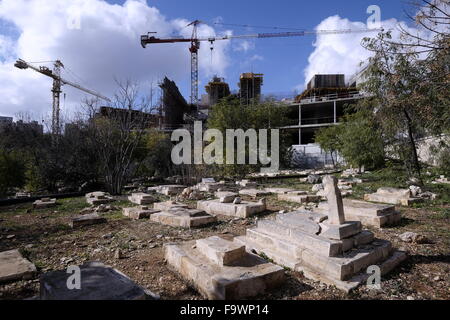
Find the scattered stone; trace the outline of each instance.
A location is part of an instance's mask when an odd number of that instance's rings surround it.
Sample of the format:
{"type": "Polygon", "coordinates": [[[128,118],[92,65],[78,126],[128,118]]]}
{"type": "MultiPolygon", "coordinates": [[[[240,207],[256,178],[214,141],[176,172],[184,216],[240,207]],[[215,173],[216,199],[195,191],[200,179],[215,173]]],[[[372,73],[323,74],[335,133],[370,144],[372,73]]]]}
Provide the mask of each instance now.
{"type": "Polygon", "coordinates": [[[324,189],[323,184],[314,184],[311,190],[313,193],[317,193],[319,191],[324,189]]]}
{"type": "Polygon", "coordinates": [[[418,186],[412,185],[409,187],[411,194],[411,196],[414,197],[418,197],[422,192],[421,188],[418,186]]]}
{"type": "Polygon", "coordinates": [[[242,202],[241,198],[240,197],[236,197],[233,201],[232,203],[235,204],[241,204],[242,202]]]}
{"type": "Polygon", "coordinates": [[[236,184],[242,187],[249,188],[255,188],[257,187],[257,183],[256,182],[245,179],[244,180],[238,181],[236,181],[236,184]]]}
{"type": "Polygon", "coordinates": [[[114,256],[115,259],[123,259],[124,257],[121,250],[118,247],[115,251],[114,256]]]}
{"type": "Polygon", "coordinates": [[[278,200],[283,201],[293,202],[300,203],[306,203],[310,202],[319,201],[321,196],[308,194],[306,191],[293,191],[285,194],[278,194],[278,200]]]}
{"type": "Polygon", "coordinates": [[[9,240],[15,238],[15,235],[13,234],[9,235],[7,235],[6,238],[7,239],[9,240]]]}
{"type": "Polygon", "coordinates": [[[40,279],[40,299],[43,300],[146,300],[159,299],[158,296],[138,285],[125,275],[119,271],[113,268],[98,262],[93,262],[80,265],[81,277],[81,287],[77,290],[68,289],[67,282],[69,275],[65,270],[54,271],[43,274],[40,279]]]}
{"type": "Polygon", "coordinates": [[[428,241],[428,240],[425,236],[412,232],[406,232],[400,235],[399,236],[399,237],[402,241],[411,243],[415,243],[420,244],[429,242],[428,241]]]}
{"type": "Polygon", "coordinates": [[[170,200],[168,201],[162,202],[158,202],[153,204],[154,209],[157,210],[161,211],[168,210],[175,208],[188,208],[188,205],[182,203],[176,202],[170,200]]]}
{"type": "Polygon", "coordinates": [[[202,295],[211,300],[240,299],[256,296],[268,292],[282,283],[285,279],[283,268],[267,262],[257,255],[245,252],[245,246],[214,236],[209,238],[186,242],[181,244],[165,244],[165,257],[168,263],[190,282],[192,282],[202,295]]]}
{"type": "Polygon", "coordinates": [[[179,194],[187,187],[183,185],[162,185],[158,187],[157,192],[164,195],[169,196],[174,196],[179,194]]]}
{"type": "Polygon", "coordinates": [[[37,271],[35,265],[28,260],[23,257],[17,249],[12,250],[0,252],[0,283],[22,280],[29,280],[33,278],[37,271]]]}

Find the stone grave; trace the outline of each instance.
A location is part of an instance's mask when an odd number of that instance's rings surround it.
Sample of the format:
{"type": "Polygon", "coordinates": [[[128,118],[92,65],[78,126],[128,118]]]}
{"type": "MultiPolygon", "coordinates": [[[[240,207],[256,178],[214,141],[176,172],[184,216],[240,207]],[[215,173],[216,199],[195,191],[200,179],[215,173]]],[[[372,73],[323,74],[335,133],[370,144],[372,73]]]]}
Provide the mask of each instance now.
{"type": "Polygon", "coordinates": [[[24,258],[18,250],[14,249],[15,250],[11,250],[0,252],[0,283],[10,282],[15,281],[24,280],[28,280],[32,279],[35,275],[37,271],[35,265],[28,260],[24,258]]]}
{"type": "Polygon", "coordinates": [[[79,215],[72,218],[69,224],[71,228],[75,228],[88,225],[92,225],[104,223],[107,221],[106,218],[100,216],[99,214],[95,213],[90,213],[92,214],[79,215]]]}
{"type": "Polygon", "coordinates": [[[364,200],[368,201],[386,203],[397,205],[408,206],[414,203],[423,201],[424,199],[411,197],[411,191],[408,189],[402,189],[383,187],[378,189],[376,193],[368,194],[364,194],[364,200]]]}
{"type": "Polygon", "coordinates": [[[201,210],[184,208],[182,207],[172,207],[159,212],[154,213],[150,216],[150,220],[156,222],[166,225],[175,227],[192,228],[199,227],[213,223],[217,221],[217,218],[201,210]]]}
{"type": "Polygon", "coordinates": [[[257,202],[238,201],[239,203],[234,202],[232,203],[221,202],[221,199],[217,199],[213,200],[197,201],[197,208],[206,212],[213,215],[222,215],[233,216],[241,218],[247,218],[258,213],[264,212],[266,209],[266,203],[264,198],[257,202]]]}
{"type": "Polygon", "coordinates": [[[176,208],[188,208],[188,205],[182,203],[169,200],[170,201],[161,202],[157,202],[153,204],[153,208],[156,210],[162,211],[171,209],[176,208]]]}
{"type": "Polygon", "coordinates": [[[187,187],[183,185],[162,185],[158,187],[157,192],[164,195],[169,196],[174,196],[179,194],[187,187]]]}
{"type": "Polygon", "coordinates": [[[56,199],[47,198],[43,198],[39,200],[37,200],[34,202],[33,203],[33,209],[41,209],[48,208],[56,206],[56,199]]]}
{"type": "Polygon", "coordinates": [[[264,190],[254,189],[242,189],[239,191],[239,195],[244,195],[249,196],[253,198],[270,195],[272,193],[264,190]]]}
{"type": "Polygon", "coordinates": [[[147,206],[142,206],[142,205],[137,207],[123,208],[123,215],[132,219],[138,220],[140,219],[149,218],[151,214],[152,214],[160,211],[158,210],[152,209],[147,206]]]}
{"type": "Polygon", "coordinates": [[[128,200],[133,203],[140,205],[146,205],[154,203],[156,201],[154,197],[152,195],[145,193],[132,193],[131,196],[128,197],[128,200]]]}
{"type": "Polygon", "coordinates": [[[85,195],[87,203],[91,204],[89,205],[97,206],[97,205],[109,203],[115,201],[112,196],[108,193],[104,192],[93,192],[85,195]]]}
{"type": "MultiPolygon", "coordinates": [[[[389,205],[377,204],[364,201],[349,199],[343,199],[344,212],[346,220],[355,221],[360,221],[365,226],[371,226],[379,228],[397,223],[401,220],[401,213],[395,210],[395,205],[389,205]]],[[[316,212],[327,213],[329,209],[328,202],[321,202],[318,207],[313,210],[316,212]]]]}
{"type": "Polygon", "coordinates": [[[268,292],[282,283],[285,279],[283,268],[268,262],[256,255],[245,251],[244,245],[215,236],[207,238],[176,244],[168,244],[164,245],[165,258],[169,265],[182,275],[185,279],[192,283],[204,297],[211,300],[242,299],[256,296],[268,292]]]}
{"type": "Polygon", "coordinates": [[[285,201],[300,203],[305,203],[319,201],[321,196],[309,194],[305,191],[291,191],[293,192],[289,192],[282,194],[278,194],[278,200],[285,201]]]}
{"type": "Polygon", "coordinates": [[[100,262],[90,262],[79,266],[80,270],[80,289],[69,289],[66,283],[70,282],[69,277],[73,275],[64,270],[53,271],[43,274],[40,279],[40,299],[43,300],[151,300],[158,299],[158,296],[140,286],[124,274],[119,271],[100,262]]]}
{"type": "Polygon", "coordinates": [[[255,188],[257,187],[257,183],[256,182],[245,179],[244,180],[236,181],[236,184],[239,186],[247,188],[255,188]]]}
{"type": "Polygon", "coordinates": [[[245,244],[247,251],[254,250],[259,253],[263,253],[278,264],[303,272],[306,277],[329,284],[348,292],[366,280],[369,275],[365,272],[369,265],[378,265],[383,276],[406,258],[406,253],[395,251],[389,241],[374,239],[374,233],[362,229],[360,221],[346,221],[341,194],[337,186],[337,179],[333,176],[326,176],[323,180],[328,199],[329,207],[326,214],[307,211],[298,211],[285,214],[278,214],[274,220],[259,220],[256,227],[247,230],[246,236],[235,237],[235,241],[245,244]]]}
{"type": "Polygon", "coordinates": [[[286,194],[291,192],[295,192],[296,191],[295,189],[287,188],[282,188],[273,187],[269,188],[265,188],[264,190],[271,193],[278,194],[286,194]]]}

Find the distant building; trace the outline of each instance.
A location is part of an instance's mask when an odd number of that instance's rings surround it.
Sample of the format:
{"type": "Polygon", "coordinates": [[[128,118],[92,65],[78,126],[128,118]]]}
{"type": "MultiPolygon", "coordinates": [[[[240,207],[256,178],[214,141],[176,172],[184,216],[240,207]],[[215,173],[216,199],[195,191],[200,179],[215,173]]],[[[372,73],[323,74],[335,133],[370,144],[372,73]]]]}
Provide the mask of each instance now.
{"type": "Polygon", "coordinates": [[[13,122],[13,118],[11,117],[0,116],[0,126],[5,125],[12,124],[13,122]]]}
{"type": "Polygon", "coordinates": [[[322,151],[319,145],[315,144],[315,135],[318,130],[324,127],[338,125],[344,114],[344,107],[348,104],[354,104],[360,99],[366,97],[354,86],[356,82],[350,83],[351,86],[346,85],[344,74],[331,74],[329,75],[315,75],[308,83],[306,90],[296,97],[295,102],[290,105],[290,110],[289,114],[290,118],[297,121],[297,124],[281,128],[290,134],[291,142],[296,153],[295,157],[297,165],[303,167],[318,167],[331,164],[333,162],[329,154],[322,151]]]}
{"type": "Polygon", "coordinates": [[[240,87],[239,95],[242,103],[247,105],[253,102],[259,102],[261,97],[261,87],[263,84],[263,74],[256,74],[251,72],[249,73],[242,73],[240,76],[239,89],[240,87]]]}
{"type": "MultiPolygon", "coordinates": [[[[224,80],[223,78],[218,78],[220,77],[215,76],[205,87],[207,94],[208,94],[207,99],[208,104],[211,106],[215,105],[221,99],[230,95],[230,91],[229,86],[224,80]]],[[[202,99],[203,101],[203,96],[202,99]]]]}

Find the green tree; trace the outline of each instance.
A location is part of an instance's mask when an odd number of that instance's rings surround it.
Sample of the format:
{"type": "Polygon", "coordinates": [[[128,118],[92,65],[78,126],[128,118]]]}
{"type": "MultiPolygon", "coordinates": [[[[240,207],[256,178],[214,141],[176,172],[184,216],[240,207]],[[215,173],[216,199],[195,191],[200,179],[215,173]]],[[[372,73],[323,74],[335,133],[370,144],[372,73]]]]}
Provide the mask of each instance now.
{"type": "Polygon", "coordinates": [[[0,154],[0,195],[4,195],[13,188],[18,188],[22,187],[25,183],[25,166],[20,155],[15,152],[9,152],[9,153],[2,151],[0,154]]]}

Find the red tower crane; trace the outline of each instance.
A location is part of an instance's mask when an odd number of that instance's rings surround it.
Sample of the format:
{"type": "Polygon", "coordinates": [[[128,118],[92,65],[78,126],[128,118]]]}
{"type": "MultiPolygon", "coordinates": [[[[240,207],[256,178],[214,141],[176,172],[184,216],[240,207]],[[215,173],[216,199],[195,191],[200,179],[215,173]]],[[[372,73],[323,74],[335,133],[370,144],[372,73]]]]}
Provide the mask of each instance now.
{"type": "Polygon", "coordinates": [[[150,36],[150,34],[156,34],[156,32],[150,32],[146,35],[141,35],[141,44],[144,49],[147,44],[166,43],[188,42],[192,43],[189,49],[191,53],[191,103],[197,106],[198,100],[198,49],[199,51],[201,41],[207,41],[212,44],[218,40],[240,39],[257,38],[293,37],[307,36],[305,35],[330,34],[361,33],[380,31],[383,29],[362,29],[354,30],[350,29],[340,30],[328,30],[306,31],[292,32],[270,33],[262,33],[242,35],[230,35],[214,37],[197,38],[197,26],[203,22],[196,20],[187,25],[189,26],[193,26],[193,29],[191,38],[157,38],[154,36],[150,36]]]}

